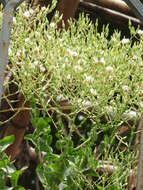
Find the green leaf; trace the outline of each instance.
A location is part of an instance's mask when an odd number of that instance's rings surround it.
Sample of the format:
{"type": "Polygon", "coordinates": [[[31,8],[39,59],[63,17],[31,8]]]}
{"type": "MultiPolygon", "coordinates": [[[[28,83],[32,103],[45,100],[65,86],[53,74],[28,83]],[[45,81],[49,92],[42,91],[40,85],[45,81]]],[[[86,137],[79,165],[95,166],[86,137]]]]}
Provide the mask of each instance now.
{"type": "Polygon", "coordinates": [[[14,165],[7,165],[1,169],[4,171],[4,172],[9,174],[10,175],[16,171],[16,167],[15,169],[14,165]]]}
{"type": "Polygon", "coordinates": [[[34,136],[33,134],[27,134],[26,136],[25,134],[24,140],[27,140],[28,142],[28,140],[32,142],[35,147],[36,145],[36,141],[35,143],[34,139],[35,141],[34,136]]]}
{"type": "Polygon", "coordinates": [[[13,190],[13,187],[4,187],[6,188],[0,189],[1,190],[13,190]]]}
{"type": "MultiPolygon", "coordinates": [[[[25,169],[27,169],[27,167],[23,167],[23,168],[20,169],[22,170],[17,170],[11,174],[11,178],[10,178],[12,186],[15,187],[17,187],[18,183],[19,176],[22,174],[25,169]]],[[[19,188],[21,188],[20,186],[19,188]]]]}
{"type": "Polygon", "coordinates": [[[13,189],[14,190],[25,190],[25,188],[21,186],[18,186],[13,189]]]}
{"type": "Polygon", "coordinates": [[[117,186],[113,185],[109,188],[112,190],[119,190],[119,188],[117,186]]]}
{"type": "Polygon", "coordinates": [[[9,162],[8,158],[2,158],[2,160],[0,160],[0,169],[9,163],[9,162]]]}
{"type": "Polygon", "coordinates": [[[4,181],[5,177],[4,173],[1,171],[0,172],[0,190],[4,189],[5,183],[4,181]]]}
{"type": "Polygon", "coordinates": [[[12,136],[7,136],[0,140],[0,151],[2,152],[7,149],[7,147],[11,145],[14,141],[15,137],[14,139],[14,135],[10,135],[12,136]]]}
{"type": "Polygon", "coordinates": [[[92,176],[97,177],[98,175],[96,171],[94,169],[90,168],[85,168],[87,169],[82,170],[83,174],[87,176],[92,176]]]}
{"type": "Polygon", "coordinates": [[[18,181],[19,177],[22,173],[22,171],[21,170],[17,170],[19,171],[15,171],[11,176],[11,180],[10,178],[12,186],[15,187],[18,185],[18,181]]]}
{"type": "Polygon", "coordinates": [[[44,173],[43,172],[43,168],[39,165],[36,170],[38,177],[41,183],[44,184],[45,182],[44,173]]]}
{"type": "Polygon", "coordinates": [[[60,183],[59,186],[59,190],[65,190],[69,189],[67,184],[63,183],[60,183]]]}
{"type": "Polygon", "coordinates": [[[47,123],[45,119],[41,117],[42,118],[38,118],[38,123],[37,121],[38,128],[42,130],[43,128],[47,126],[47,123]]]}
{"type": "Polygon", "coordinates": [[[103,190],[103,187],[99,185],[96,185],[97,189],[98,190],[103,190]]]}

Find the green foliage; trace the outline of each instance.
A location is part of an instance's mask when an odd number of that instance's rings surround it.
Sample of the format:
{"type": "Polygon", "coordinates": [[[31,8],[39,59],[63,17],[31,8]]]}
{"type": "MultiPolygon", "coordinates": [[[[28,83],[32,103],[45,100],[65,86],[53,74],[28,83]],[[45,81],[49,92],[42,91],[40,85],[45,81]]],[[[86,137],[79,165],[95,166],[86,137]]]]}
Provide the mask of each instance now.
{"type": "Polygon", "coordinates": [[[6,136],[8,137],[4,137],[3,139],[0,139],[0,150],[2,153],[5,149],[6,150],[7,147],[14,142],[14,136],[6,136]]]}
{"type": "MultiPolygon", "coordinates": [[[[24,7],[20,7],[15,19],[10,47],[9,56],[13,67],[14,81],[18,86],[19,90],[25,95],[25,99],[29,100],[31,104],[31,124],[34,129],[34,133],[25,135],[25,140],[31,142],[40,158],[40,163],[37,167],[36,171],[39,179],[46,190],[54,189],[61,190],[81,189],[118,190],[125,189],[127,185],[127,180],[130,170],[135,160],[135,153],[132,149],[132,143],[135,136],[134,130],[136,125],[136,121],[142,112],[143,62],[142,58],[143,36],[138,37],[136,30],[130,24],[131,39],[121,39],[120,33],[116,31],[109,39],[109,27],[103,27],[102,33],[98,33],[98,24],[94,25],[89,21],[88,17],[81,15],[77,23],[70,22],[70,29],[61,31],[56,28],[59,17],[54,23],[50,24],[46,18],[48,10],[43,9],[37,12],[35,19],[31,22],[31,17],[23,17],[24,13],[24,7]],[[122,124],[126,124],[131,111],[136,113],[131,132],[126,136],[120,136],[119,129],[122,124]],[[102,175],[99,175],[98,169],[104,165],[103,161],[108,161],[117,167],[116,171],[109,177],[106,172],[102,175]],[[71,113],[67,114],[63,113],[60,106],[60,101],[72,103],[71,113]],[[65,118],[68,124],[63,123],[65,118]],[[134,42],[135,37],[138,41],[134,42]]],[[[0,189],[4,189],[4,180],[7,173],[10,178],[13,189],[23,189],[17,185],[19,177],[23,170],[16,170],[3,153],[0,162],[0,189]]],[[[3,152],[8,145],[13,141],[13,137],[9,137],[0,141],[0,150],[3,152]]]]}
{"type": "Polygon", "coordinates": [[[24,188],[18,185],[18,181],[19,177],[26,168],[22,168],[19,170],[18,171],[12,163],[11,163],[9,159],[4,152],[8,146],[10,146],[14,141],[14,137],[12,136],[7,136],[0,140],[0,190],[24,190],[24,188]],[[7,180],[10,179],[11,187],[6,187],[5,184],[6,180],[7,180]]]}

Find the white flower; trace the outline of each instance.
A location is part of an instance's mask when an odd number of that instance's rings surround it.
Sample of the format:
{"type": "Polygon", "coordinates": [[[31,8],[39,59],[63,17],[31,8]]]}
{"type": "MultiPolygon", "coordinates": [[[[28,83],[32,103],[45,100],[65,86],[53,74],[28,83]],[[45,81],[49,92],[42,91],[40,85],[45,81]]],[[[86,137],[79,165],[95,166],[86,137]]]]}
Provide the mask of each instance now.
{"type": "Polygon", "coordinates": [[[113,75],[109,75],[108,77],[109,81],[112,81],[113,79],[113,75]]]}
{"type": "Polygon", "coordinates": [[[92,83],[94,80],[94,78],[93,77],[89,75],[90,76],[85,75],[85,80],[88,82],[92,83]]]}
{"type": "Polygon", "coordinates": [[[40,70],[41,72],[45,72],[45,70],[46,70],[44,66],[40,65],[40,70]]]}
{"type": "Polygon", "coordinates": [[[79,65],[75,65],[74,68],[75,71],[78,72],[82,71],[82,67],[79,65]]]}
{"type": "Polygon", "coordinates": [[[33,9],[29,9],[29,10],[24,12],[23,15],[24,19],[28,19],[29,18],[34,14],[34,10],[33,9]]]}
{"type": "Polygon", "coordinates": [[[85,118],[84,117],[83,115],[79,115],[78,117],[79,121],[81,121],[85,118]]]}
{"type": "Polygon", "coordinates": [[[112,66],[107,66],[106,68],[106,72],[111,73],[113,73],[113,69],[114,70],[112,66]]]}
{"type": "Polygon", "coordinates": [[[143,30],[138,30],[137,34],[142,35],[143,35],[143,30]]]}
{"type": "Polygon", "coordinates": [[[127,85],[123,85],[125,86],[122,86],[122,90],[125,92],[128,92],[129,88],[127,85]]]}
{"type": "Polygon", "coordinates": [[[12,51],[10,47],[8,51],[9,55],[12,55],[12,51]]]}
{"type": "Polygon", "coordinates": [[[29,11],[25,11],[23,14],[24,19],[27,19],[31,16],[29,11]]]}
{"type": "Polygon", "coordinates": [[[137,112],[136,112],[132,110],[127,110],[127,111],[123,113],[123,118],[128,119],[133,119],[137,117],[137,112]]]}
{"type": "Polygon", "coordinates": [[[130,40],[127,38],[123,38],[121,41],[122,44],[126,44],[130,43],[130,40]]]}
{"type": "Polygon", "coordinates": [[[110,105],[108,106],[107,106],[104,108],[106,111],[110,116],[114,116],[114,113],[115,115],[117,111],[116,108],[110,105]]]}
{"type": "Polygon", "coordinates": [[[55,27],[55,23],[53,22],[51,22],[50,25],[51,28],[54,28],[55,27]]]}
{"type": "Polygon", "coordinates": [[[71,75],[69,73],[67,76],[68,81],[70,78],[71,80],[71,75]]]}
{"type": "Polygon", "coordinates": [[[37,65],[40,63],[38,61],[34,61],[34,65],[38,66],[37,65]]]}
{"type": "Polygon", "coordinates": [[[104,51],[102,49],[100,53],[101,53],[102,56],[104,53],[104,51]]]}
{"type": "Polygon", "coordinates": [[[61,101],[66,99],[64,97],[61,93],[60,95],[58,95],[56,99],[58,100],[56,101],[61,101]]]}
{"type": "Polygon", "coordinates": [[[94,63],[97,64],[99,61],[97,57],[95,55],[94,59],[94,63]]]}
{"type": "Polygon", "coordinates": [[[138,58],[138,56],[137,55],[133,55],[133,60],[137,60],[138,58]]]}
{"type": "Polygon", "coordinates": [[[70,50],[72,49],[67,48],[67,50],[68,54],[72,57],[74,57],[78,56],[78,53],[74,51],[70,50]]]}
{"type": "Polygon", "coordinates": [[[105,60],[103,56],[101,59],[100,57],[100,63],[105,64],[105,60]]]}
{"type": "Polygon", "coordinates": [[[13,23],[16,24],[16,17],[13,17],[13,23]]]}
{"type": "Polygon", "coordinates": [[[44,5],[41,9],[41,11],[45,11],[46,9],[46,7],[44,5]]]}
{"type": "Polygon", "coordinates": [[[92,104],[89,100],[85,101],[85,99],[82,103],[84,107],[91,107],[92,105],[92,104]]]}
{"type": "Polygon", "coordinates": [[[25,41],[25,43],[28,43],[30,40],[30,38],[26,38],[25,41]]]}
{"type": "Polygon", "coordinates": [[[92,95],[97,96],[97,91],[95,89],[91,88],[90,91],[92,95]]]}

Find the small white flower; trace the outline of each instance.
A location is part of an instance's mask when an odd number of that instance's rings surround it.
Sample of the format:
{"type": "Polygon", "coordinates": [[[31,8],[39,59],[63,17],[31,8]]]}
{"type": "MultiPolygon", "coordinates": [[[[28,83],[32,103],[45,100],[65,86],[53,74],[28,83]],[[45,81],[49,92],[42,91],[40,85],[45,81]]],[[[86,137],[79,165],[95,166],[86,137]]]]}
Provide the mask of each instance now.
{"type": "Polygon", "coordinates": [[[30,38],[26,38],[25,41],[25,43],[28,43],[30,40],[30,38]]]}
{"type": "Polygon", "coordinates": [[[44,5],[41,9],[41,11],[45,11],[46,9],[46,7],[44,5]]]}
{"type": "Polygon", "coordinates": [[[78,53],[74,51],[70,50],[72,49],[67,48],[67,50],[68,54],[72,57],[74,57],[78,56],[78,53]]]}
{"type": "Polygon", "coordinates": [[[106,68],[106,72],[111,73],[113,73],[114,70],[112,66],[107,66],[106,68]]]}
{"type": "Polygon", "coordinates": [[[71,80],[71,75],[69,73],[67,76],[68,81],[70,78],[71,80]]]}
{"type": "Polygon", "coordinates": [[[129,88],[127,85],[123,85],[125,86],[122,86],[122,90],[125,92],[128,92],[129,88]]]}
{"type": "Polygon", "coordinates": [[[126,44],[130,43],[130,40],[127,38],[123,38],[121,41],[122,44],[126,44]]]}
{"type": "Polygon", "coordinates": [[[45,70],[46,70],[44,66],[40,65],[40,70],[41,72],[45,72],[45,70]]]}
{"type": "Polygon", "coordinates": [[[35,66],[36,66],[40,63],[38,61],[34,61],[33,64],[35,66]]]}
{"type": "Polygon", "coordinates": [[[58,95],[56,99],[58,100],[56,101],[61,101],[65,99],[63,95],[61,94],[59,95],[58,95]]]}
{"type": "Polygon", "coordinates": [[[93,77],[89,75],[88,77],[86,74],[85,79],[86,81],[91,83],[95,80],[94,79],[93,77]]]}
{"type": "Polygon", "coordinates": [[[139,29],[137,33],[137,34],[142,35],[143,35],[143,30],[141,30],[139,29]]]}
{"type": "Polygon", "coordinates": [[[51,22],[50,25],[51,28],[54,28],[55,27],[55,23],[53,22],[51,22]]]}
{"type": "Polygon", "coordinates": [[[23,14],[24,19],[27,19],[31,16],[29,11],[25,11],[23,14]]]}
{"type": "Polygon", "coordinates": [[[95,55],[94,59],[94,63],[97,64],[99,61],[97,57],[95,55]]]}
{"type": "Polygon", "coordinates": [[[132,110],[127,110],[127,111],[123,113],[123,118],[128,119],[133,119],[137,117],[137,112],[136,112],[132,110]]]}
{"type": "Polygon", "coordinates": [[[109,81],[112,81],[113,79],[113,75],[109,75],[108,77],[109,81]]]}
{"type": "Polygon", "coordinates": [[[78,118],[79,121],[81,121],[85,118],[84,117],[83,115],[79,115],[78,118]]]}
{"type": "Polygon", "coordinates": [[[97,91],[95,89],[91,88],[90,91],[92,95],[97,96],[97,91]]]}
{"type": "Polygon", "coordinates": [[[12,51],[10,47],[8,51],[9,55],[12,55],[12,51]]]}
{"type": "Polygon", "coordinates": [[[82,67],[79,65],[75,65],[74,69],[77,73],[78,72],[82,71],[82,67]]]}
{"type": "Polygon", "coordinates": [[[86,107],[91,107],[92,105],[92,104],[89,100],[85,101],[85,99],[82,103],[83,106],[86,107]]]}
{"type": "Polygon", "coordinates": [[[101,62],[104,66],[105,63],[105,60],[103,56],[101,59],[100,57],[100,64],[101,62]]]}
{"type": "Polygon", "coordinates": [[[137,55],[133,55],[133,60],[137,60],[138,58],[138,56],[137,55]]]}
{"type": "Polygon", "coordinates": [[[117,111],[116,108],[110,105],[108,106],[107,106],[104,108],[109,115],[114,116],[112,115],[116,114],[117,111]]]}
{"type": "Polygon", "coordinates": [[[104,53],[104,51],[102,49],[100,53],[101,53],[102,56],[104,53]]]}
{"type": "Polygon", "coordinates": [[[13,17],[13,24],[16,24],[16,17],[13,17]]]}

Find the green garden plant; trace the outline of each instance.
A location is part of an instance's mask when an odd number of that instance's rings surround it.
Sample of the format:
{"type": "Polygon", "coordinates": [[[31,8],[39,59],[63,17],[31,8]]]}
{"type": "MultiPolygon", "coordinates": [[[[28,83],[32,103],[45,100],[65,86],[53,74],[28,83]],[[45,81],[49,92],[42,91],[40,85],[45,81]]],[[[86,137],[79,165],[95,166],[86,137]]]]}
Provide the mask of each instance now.
{"type": "MultiPolygon", "coordinates": [[[[14,77],[14,81],[17,85],[19,90],[24,94],[26,100],[30,101],[31,121],[33,132],[26,135],[24,139],[32,145],[40,159],[40,163],[36,168],[37,175],[44,189],[48,190],[53,189],[57,190],[86,189],[119,190],[127,188],[127,179],[130,173],[131,168],[135,165],[136,157],[136,150],[133,146],[138,119],[142,113],[143,69],[142,51],[143,45],[143,38],[141,30],[136,30],[129,24],[131,36],[130,40],[126,38],[121,39],[121,32],[115,31],[113,35],[109,37],[109,26],[103,28],[101,33],[98,32],[98,22],[94,25],[86,15],[81,15],[77,22],[70,22],[70,26],[68,30],[57,30],[57,24],[59,20],[58,14],[55,23],[50,24],[46,17],[49,9],[36,10],[36,14],[32,11],[25,12],[24,5],[19,9],[14,21],[14,26],[12,32],[12,36],[9,53],[10,64],[8,70],[12,69],[14,77]],[[104,166],[105,161],[112,164],[117,169],[110,176],[107,172],[100,174],[100,168],[104,166]],[[127,135],[122,136],[119,132],[122,125],[130,126],[130,130],[127,135]],[[69,105],[68,114],[63,111],[63,105],[69,105]],[[127,122],[133,117],[132,125],[127,122]]],[[[12,187],[16,189],[18,185],[18,179],[22,171],[14,169],[10,177],[11,181],[12,187]]],[[[7,165],[11,164],[5,154],[2,160],[6,159],[7,165]]],[[[7,173],[2,173],[2,180],[7,173]]],[[[5,88],[8,88],[9,84],[5,83],[5,88]]]]}

